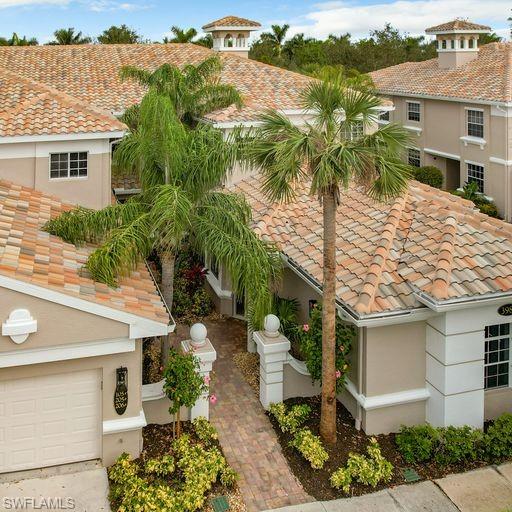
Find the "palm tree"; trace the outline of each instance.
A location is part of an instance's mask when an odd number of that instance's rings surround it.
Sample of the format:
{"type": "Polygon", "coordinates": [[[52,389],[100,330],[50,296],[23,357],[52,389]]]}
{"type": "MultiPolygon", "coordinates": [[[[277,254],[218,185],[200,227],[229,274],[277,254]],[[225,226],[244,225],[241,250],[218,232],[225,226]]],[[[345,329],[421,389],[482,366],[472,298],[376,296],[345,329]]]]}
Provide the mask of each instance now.
{"type": "Polygon", "coordinates": [[[25,35],[21,38],[17,35],[14,31],[10,39],[0,38],[0,46],[31,46],[38,45],[38,42],[36,38],[32,38],[28,39],[25,35]]]}
{"type": "Polygon", "coordinates": [[[276,24],[271,26],[271,32],[266,32],[261,35],[261,39],[270,43],[274,47],[277,52],[278,56],[281,56],[283,46],[286,35],[290,27],[287,23],[281,26],[276,24]]]}
{"type": "Polygon", "coordinates": [[[250,208],[242,196],[221,192],[220,186],[233,165],[236,155],[236,145],[224,140],[222,132],[202,123],[192,130],[178,120],[171,98],[151,87],[140,105],[139,126],[119,143],[114,155],[116,165],[121,168],[136,170],[141,181],[143,192],[125,203],[109,206],[99,212],[81,208],[65,213],[48,223],[47,230],[72,243],[93,242],[102,244],[89,257],[86,266],[93,279],[115,287],[119,275],[126,275],[141,261],[154,252],[158,254],[162,267],[162,292],[167,305],[172,308],[175,258],[182,248],[186,238],[199,253],[211,254],[230,273],[234,293],[240,296],[246,295],[253,322],[261,326],[264,315],[270,311],[273,293],[271,285],[279,273],[279,259],[273,248],[259,239],[250,226],[251,216],[250,208]]]}
{"type": "Polygon", "coordinates": [[[260,118],[261,124],[249,138],[245,155],[250,163],[259,167],[263,177],[263,190],[270,200],[291,200],[294,196],[294,185],[299,181],[310,180],[310,195],[319,197],[323,208],[323,306],[322,329],[322,397],[320,431],[324,441],[334,443],[336,439],[335,321],[336,317],[336,208],[342,200],[342,193],[352,181],[365,186],[371,196],[381,199],[397,196],[407,187],[408,166],[399,160],[408,140],[408,134],[401,128],[393,124],[386,125],[368,134],[361,134],[361,128],[373,128],[380,102],[370,91],[355,91],[344,87],[338,82],[318,82],[314,81],[303,93],[302,106],[313,118],[302,127],[294,126],[289,119],[277,111],[269,111],[260,118]]]}
{"type": "Polygon", "coordinates": [[[75,29],[72,27],[68,27],[70,28],[57,29],[54,33],[55,40],[47,44],[52,45],[73,45],[88,44],[92,42],[91,38],[87,36],[83,36],[81,31],[75,33],[75,29]]]}
{"type": "Polygon", "coordinates": [[[172,26],[171,31],[174,35],[174,37],[169,39],[164,37],[164,43],[190,43],[197,36],[197,32],[195,28],[190,28],[186,30],[181,29],[181,28],[176,26],[172,26]]]}
{"type": "Polygon", "coordinates": [[[136,81],[141,85],[154,88],[163,94],[169,96],[175,108],[179,120],[191,126],[195,124],[198,119],[213,111],[224,108],[234,104],[240,107],[242,103],[241,96],[234,86],[220,83],[221,62],[218,56],[213,56],[196,65],[186,65],[182,69],[171,64],[164,64],[154,71],[144,69],[132,66],[126,66],[121,69],[121,76],[122,80],[131,79],[136,81]]]}

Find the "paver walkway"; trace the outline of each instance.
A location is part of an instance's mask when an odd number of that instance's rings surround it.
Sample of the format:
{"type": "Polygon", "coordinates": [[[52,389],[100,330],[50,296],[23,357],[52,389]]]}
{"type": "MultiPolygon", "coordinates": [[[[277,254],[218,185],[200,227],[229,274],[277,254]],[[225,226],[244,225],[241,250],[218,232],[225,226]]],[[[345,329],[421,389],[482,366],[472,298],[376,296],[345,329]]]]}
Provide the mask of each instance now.
{"type": "Polygon", "coordinates": [[[217,403],[210,407],[210,419],[219,431],[219,438],[228,462],[240,475],[239,485],[249,512],[258,512],[262,510],[307,502],[313,500],[305,492],[301,485],[290,471],[272,427],[255,393],[245,381],[240,372],[233,362],[233,354],[246,350],[246,328],[244,323],[230,319],[213,323],[206,323],[209,338],[217,351],[217,360],[214,364],[215,375],[211,387],[218,399],[217,403]]]}

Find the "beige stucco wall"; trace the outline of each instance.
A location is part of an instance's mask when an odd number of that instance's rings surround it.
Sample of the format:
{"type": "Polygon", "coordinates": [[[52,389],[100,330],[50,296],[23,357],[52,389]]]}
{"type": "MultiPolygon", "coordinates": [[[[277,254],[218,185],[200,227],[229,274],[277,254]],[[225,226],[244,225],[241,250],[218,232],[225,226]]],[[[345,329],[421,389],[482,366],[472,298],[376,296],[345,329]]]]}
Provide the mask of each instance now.
{"type": "MultiPolygon", "coordinates": [[[[421,151],[422,165],[434,165],[440,168],[446,176],[446,154],[454,156],[459,163],[459,186],[463,185],[467,180],[467,161],[484,166],[485,178],[484,193],[493,198],[501,214],[512,221],[512,184],[506,175],[512,167],[492,162],[491,157],[509,162],[512,145],[512,122],[510,117],[506,117],[496,107],[468,102],[458,102],[397,96],[391,98],[395,106],[395,111],[390,113],[390,121],[421,129],[419,133],[411,131],[411,147],[418,147],[421,151]],[[459,137],[467,135],[466,120],[466,111],[469,108],[484,110],[484,139],[486,143],[482,148],[480,145],[462,142],[459,137]],[[407,120],[407,100],[420,102],[421,106],[421,122],[415,122],[407,120]],[[434,154],[424,151],[425,148],[442,154],[434,154]]],[[[453,183],[448,180],[449,189],[453,183]]]]}
{"type": "Polygon", "coordinates": [[[492,420],[504,413],[512,413],[512,388],[508,387],[509,388],[503,388],[485,391],[484,406],[484,420],[492,420]]]}
{"type": "MultiPolygon", "coordinates": [[[[0,336],[0,354],[8,352],[21,352],[27,350],[86,342],[128,338],[128,326],[121,323],[6,289],[0,289],[0,319],[3,323],[13,309],[26,308],[37,321],[37,332],[30,335],[24,343],[17,345],[8,336],[0,336]]],[[[139,416],[142,407],[141,394],[142,370],[142,343],[136,339],[135,351],[109,355],[82,358],[4,368],[0,368],[0,380],[10,380],[43,375],[51,375],[97,369],[102,382],[101,403],[103,421],[139,416]],[[128,367],[128,408],[122,417],[117,414],[114,407],[113,400],[116,384],[116,369],[122,366],[128,367]]],[[[141,446],[141,429],[135,431],[116,433],[103,436],[103,462],[108,465],[112,463],[118,455],[126,451],[137,457],[141,446]]]]}
{"type": "Polygon", "coordinates": [[[111,186],[110,147],[108,139],[99,140],[88,140],[61,142],[41,142],[0,144],[0,179],[4,179],[51,194],[55,195],[64,200],[90,208],[99,209],[111,203],[111,186]],[[68,152],[83,151],[88,152],[88,176],[85,178],[49,179],[49,155],[53,153],[68,152]]]}
{"type": "Polygon", "coordinates": [[[368,435],[395,432],[399,430],[401,425],[411,426],[421,424],[425,422],[425,401],[416,402],[396,405],[388,407],[379,408],[366,411],[362,410],[362,428],[368,435]]]}
{"type": "Polygon", "coordinates": [[[366,328],[366,335],[364,353],[364,379],[362,383],[363,392],[367,397],[425,387],[426,358],[425,354],[426,334],[425,322],[415,322],[389,326],[370,328],[366,328]]]}
{"type": "Polygon", "coordinates": [[[316,300],[321,303],[321,295],[316,292],[312,287],[292,270],[288,268],[284,268],[283,272],[281,285],[278,293],[279,297],[291,299],[294,298],[298,300],[300,304],[298,316],[300,324],[308,321],[309,317],[309,300],[316,300]]]}

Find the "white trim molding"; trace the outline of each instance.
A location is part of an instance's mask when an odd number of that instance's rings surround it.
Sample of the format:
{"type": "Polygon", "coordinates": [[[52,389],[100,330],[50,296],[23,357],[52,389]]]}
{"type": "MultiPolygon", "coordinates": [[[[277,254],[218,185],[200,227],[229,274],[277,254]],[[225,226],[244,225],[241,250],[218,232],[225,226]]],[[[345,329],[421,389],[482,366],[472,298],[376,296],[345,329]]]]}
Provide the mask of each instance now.
{"type": "Polygon", "coordinates": [[[128,417],[122,417],[118,419],[111,420],[107,420],[103,421],[103,435],[132,431],[141,429],[147,425],[146,417],[142,408],[138,416],[128,417]]]}
{"type": "Polygon", "coordinates": [[[116,339],[114,340],[106,340],[60,345],[30,349],[21,349],[0,353],[0,368],[4,368],[77,359],[123,353],[135,351],[135,339],[116,339]]]}
{"type": "Polygon", "coordinates": [[[490,162],[493,163],[506,166],[512,166],[512,160],[507,160],[496,157],[492,157],[492,156],[488,158],[490,162]]]}
{"type": "Polygon", "coordinates": [[[165,379],[158,382],[149,384],[142,384],[142,402],[148,401],[152,401],[160,399],[166,396],[163,390],[164,382],[165,384],[165,379]]]}
{"type": "Polygon", "coordinates": [[[423,130],[421,127],[419,127],[408,125],[403,125],[403,128],[407,130],[411,131],[415,133],[419,136],[420,136],[423,130]]]}
{"type": "Polygon", "coordinates": [[[437,150],[429,148],[424,148],[424,152],[435,156],[439,156],[441,157],[448,158],[461,161],[459,160],[461,159],[460,155],[457,155],[437,150]]]}
{"type": "Polygon", "coordinates": [[[108,132],[72,133],[67,133],[51,135],[52,134],[14,136],[0,137],[0,144],[15,143],[38,142],[74,141],[79,140],[109,139],[112,138],[122,138],[126,133],[126,131],[111,131],[108,132]]]}
{"type": "Polygon", "coordinates": [[[77,297],[66,294],[30,283],[21,281],[0,274],[0,287],[8,289],[45,300],[116,321],[129,325],[129,338],[133,339],[147,337],[162,336],[174,331],[175,324],[171,316],[171,324],[169,325],[119,310],[77,297]]]}
{"type": "Polygon", "coordinates": [[[465,135],[459,138],[464,144],[466,147],[469,143],[470,144],[476,145],[480,147],[480,149],[484,149],[484,148],[487,143],[488,142],[484,139],[479,137],[477,137],[465,135]]]}
{"type": "Polygon", "coordinates": [[[348,379],[346,379],[346,389],[356,400],[363,409],[370,410],[421,401],[426,401],[430,396],[430,391],[426,388],[420,388],[373,396],[367,398],[365,395],[358,393],[355,385],[348,379]]]}

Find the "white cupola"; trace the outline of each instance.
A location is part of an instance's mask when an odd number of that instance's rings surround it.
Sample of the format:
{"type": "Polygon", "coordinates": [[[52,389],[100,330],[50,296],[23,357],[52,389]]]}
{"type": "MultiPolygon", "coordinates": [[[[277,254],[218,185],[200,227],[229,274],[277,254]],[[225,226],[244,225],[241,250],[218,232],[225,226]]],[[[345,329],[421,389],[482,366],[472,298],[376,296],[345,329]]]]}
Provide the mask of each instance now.
{"type": "Polygon", "coordinates": [[[239,55],[247,58],[250,46],[249,42],[251,33],[261,28],[261,24],[254,21],[234,16],[227,16],[207,24],[202,27],[204,32],[212,34],[213,40],[213,49],[217,51],[239,55]]]}
{"type": "Polygon", "coordinates": [[[457,19],[452,21],[426,29],[426,33],[432,35],[436,35],[439,67],[445,69],[451,69],[459,67],[469,62],[478,57],[479,47],[478,42],[480,34],[486,34],[492,31],[490,27],[470,22],[466,20],[457,19]]]}

